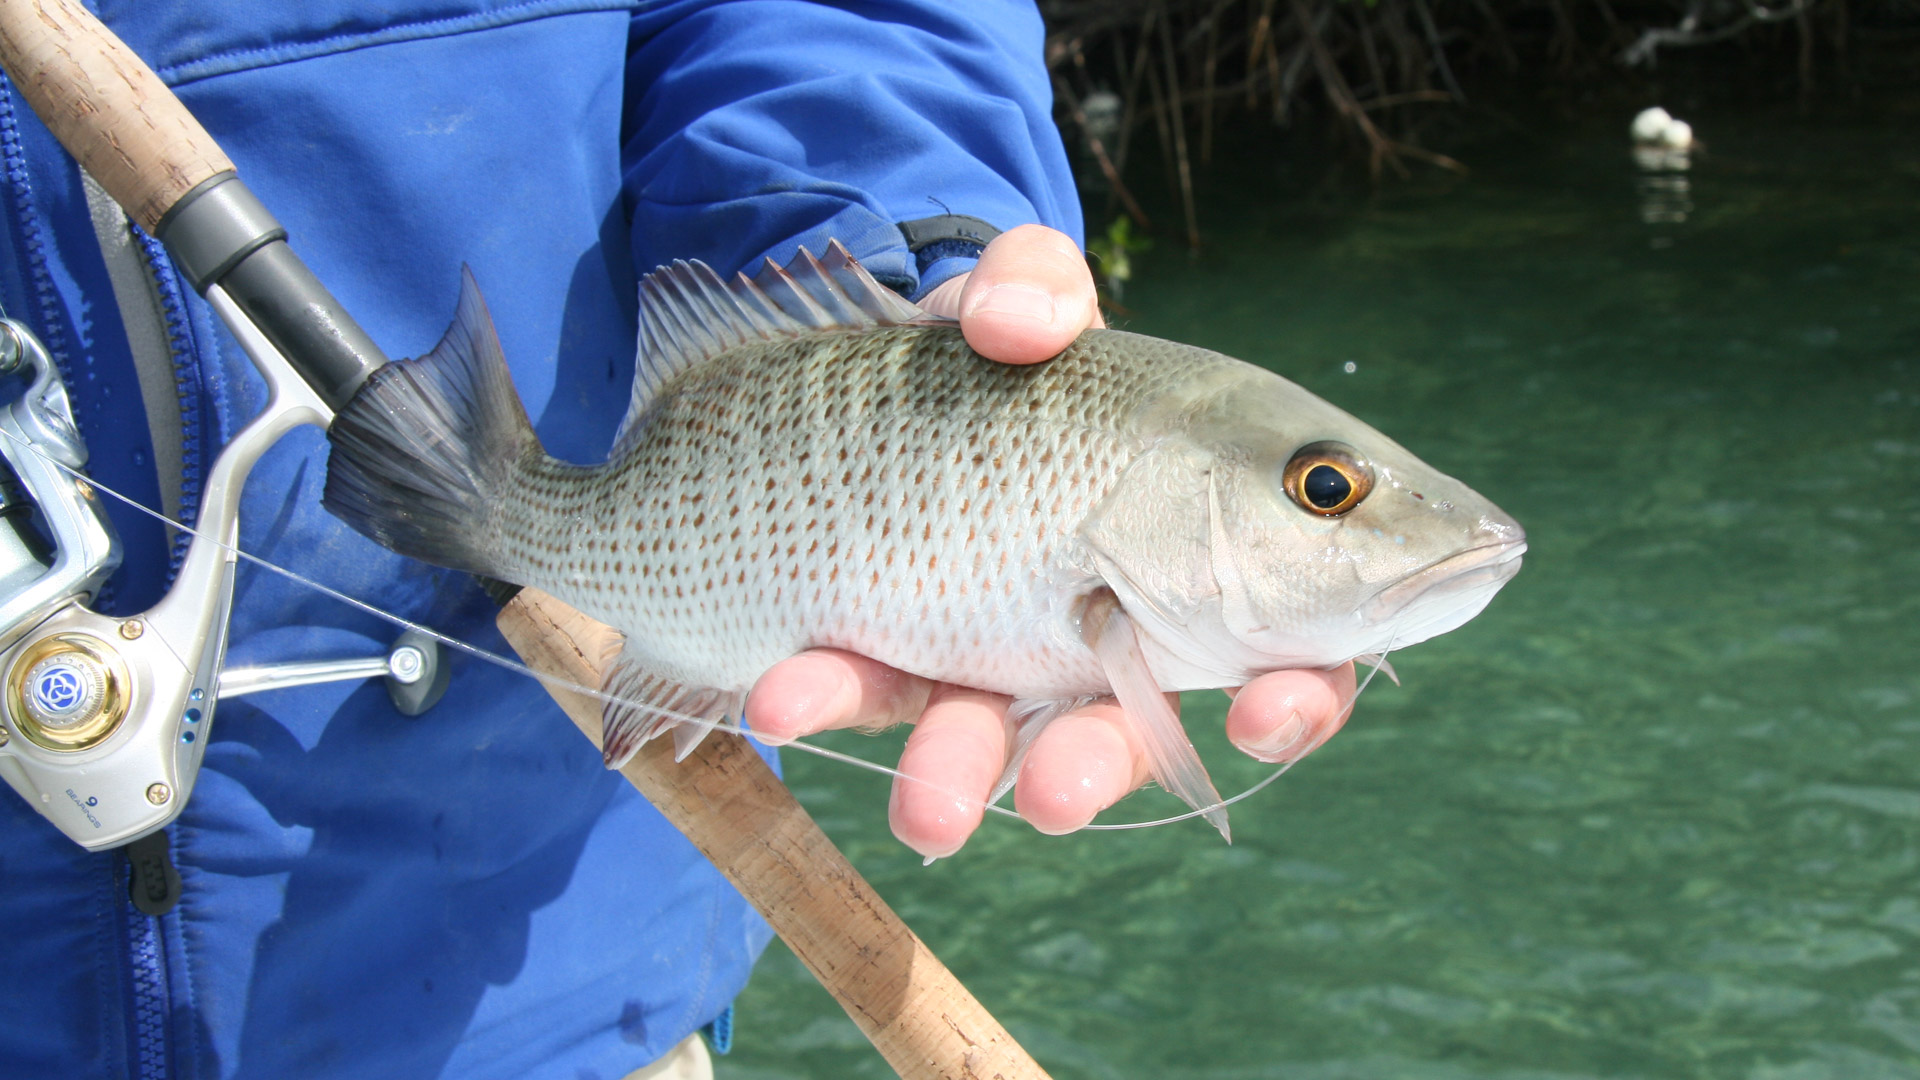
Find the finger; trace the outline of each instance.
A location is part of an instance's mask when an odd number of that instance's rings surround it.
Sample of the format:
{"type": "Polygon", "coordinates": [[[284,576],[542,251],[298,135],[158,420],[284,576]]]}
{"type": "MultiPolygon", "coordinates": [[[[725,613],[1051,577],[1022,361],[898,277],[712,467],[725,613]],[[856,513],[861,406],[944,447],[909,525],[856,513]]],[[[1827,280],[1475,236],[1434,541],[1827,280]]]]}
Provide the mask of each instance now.
{"type": "Polygon", "coordinates": [[[1059,834],[1081,829],[1102,811],[1145,782],[1149,774],[1145,752],[1118,705],[1100,702],[1058,717],[1035,738],[1015,786],[1015,807],[1024,818],[1042,833],[1059,834]]]}
{"type": "Polygon", "coordinates": [[[1282,671],[1260,676],[1235,693],[1225,728],[1230,741],[1244,752],[1263,762],[1296,762],[1331,738],[1345,724],[1355,691],[1354,666],[1349,663],[1331,671],[1312,669],[1282,671]]]}
{"type": "Polygon", "coordinates": [[[1023,225],[997,237],[985,248],[975,268],[967,276],[957,303],[960,325],[969,344],[984,356],[1007,363],[1026,364],[1048,359],[1066,348],[1082,331],[1099,322],[1098,304],[1090,269],[1078,246],[1067,235],[1040,225],[1023,225]]]}
{"type": "Polygon", "coordinates": [[[852,727],[881,728],[916,718],[925,706],[933,684],[928,680],[901,672],[863,656],[841,650],[814,649],[780,662],[763,674],[750,691],[743,710],[746,723],[760,740],[775,746],[824,730],[852,727]]]}
{"type": "Polygon", "coordinates": [[[1000,695],[943,685],[935,688],[902,753],[898,769],[912,779],[895,778],[889,806],[889,821],[894,835],[923,856],[944,857],[957,852],[982,821],[986,797],[999,776],[1007,756],[1006,713],[1011,699],[1000,695]]]}

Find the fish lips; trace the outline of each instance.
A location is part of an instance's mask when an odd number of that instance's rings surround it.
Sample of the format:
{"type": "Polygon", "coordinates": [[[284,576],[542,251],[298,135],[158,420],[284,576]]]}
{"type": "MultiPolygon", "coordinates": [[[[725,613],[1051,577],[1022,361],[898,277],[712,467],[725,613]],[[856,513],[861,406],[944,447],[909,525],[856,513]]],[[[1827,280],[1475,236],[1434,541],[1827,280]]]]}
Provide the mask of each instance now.
{"type": "Polygon", "coordinates": [[[1518,573],[1528,544],[1523,533],[1494,542],[1469,548],[1389,583],[1365,603],[1360,613],[1365,624],[1388,628],[1395,649],[1439,635],[1464,624],[1484,609],[1501,587],[1518,573]]]}

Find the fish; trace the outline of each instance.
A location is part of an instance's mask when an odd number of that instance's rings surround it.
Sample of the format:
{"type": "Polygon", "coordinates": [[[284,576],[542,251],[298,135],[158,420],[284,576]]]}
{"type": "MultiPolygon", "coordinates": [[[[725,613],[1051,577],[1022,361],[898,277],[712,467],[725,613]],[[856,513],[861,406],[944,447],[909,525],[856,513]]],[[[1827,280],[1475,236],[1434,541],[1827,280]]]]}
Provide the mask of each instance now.
{"type": "MultiPolygon", "coordinates": [[[[604,463],[584,467],[544,452],[516,392],[476,281],[466,268],[454,322],[430,354],[379,368],[333,422],[324,506],[360,533],[405,556],[548,592],[625,635],[605,675],[604,754],[612,768],[669,728],[682,756],[718,721],[739,714],[747,690],[771,665],[813,646],[851,650],[921,677],[1011,696],[1022,749],[1047,722],[1086,700],[1113,697],[1138,730],[1156,780],[1230,837],[1225,809],[1166,693],[1238,686],[1267,671],[1336,665],[1419,642],[1467,623],[1518,570],[1527,544],[1521,526],[1489,501],[1359,420],[1276,373],[1216,352],[1120,330],[1089,329],[1052,360],[1026,367],[991,362],[971,350],[955,322],[934,318],[874,280],[839,243],[727,280],[695,260],[664,266],[641,280],[638,357],[628,413],[604,463]]],[[[1017,752],[994,797],[1011,784],[1017,752]]]]}

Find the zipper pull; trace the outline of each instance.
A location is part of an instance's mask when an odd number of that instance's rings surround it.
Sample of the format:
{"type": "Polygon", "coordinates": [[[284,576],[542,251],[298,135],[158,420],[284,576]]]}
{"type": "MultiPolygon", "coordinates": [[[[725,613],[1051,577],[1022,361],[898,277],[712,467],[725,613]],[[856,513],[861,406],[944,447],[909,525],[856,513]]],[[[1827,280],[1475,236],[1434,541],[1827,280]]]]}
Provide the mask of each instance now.
{"type": "Polygon", "coordinates": [[[181,878],[171,859],[169,838],[163,828],[124,845],[124,850],[130,862],[130,897],[135,909],[149,916],[161,916],[171,910],[179,900],[182,892],[181,878]]]}

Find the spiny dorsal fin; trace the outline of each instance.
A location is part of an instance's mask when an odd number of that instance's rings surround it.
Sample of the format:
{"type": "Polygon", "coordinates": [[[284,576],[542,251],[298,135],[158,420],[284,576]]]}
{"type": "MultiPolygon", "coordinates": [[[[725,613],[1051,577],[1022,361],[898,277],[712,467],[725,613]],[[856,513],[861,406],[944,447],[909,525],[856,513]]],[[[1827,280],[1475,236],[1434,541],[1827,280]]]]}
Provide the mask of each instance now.
{"type": "Polygon", "coordinates": [[[768,258],[752,282],[781,303],[782,309],[814,329],[863,328],[879,325],[897,325],[928,321],[929,315],[873,279],[837,240],[830,242],[824,259],[816,259],[803,247],[783,271],[768,258]]]}
{"type": "Polygon", "coordinates": [[[753,341],[777,339],[817,331],[942,322],[874,280],[837,240],[832,240],[824,258],[817,259],[804,247],[784,269],[768,258],[759,273],[750,278],[743,272],[729,283],[700,261],[678,261],[655,270],[640,282],[639,352],[630,407],[615,443],[614,457],[623,451],[647,405],[668,380],[708,358],[753,341]]]}

